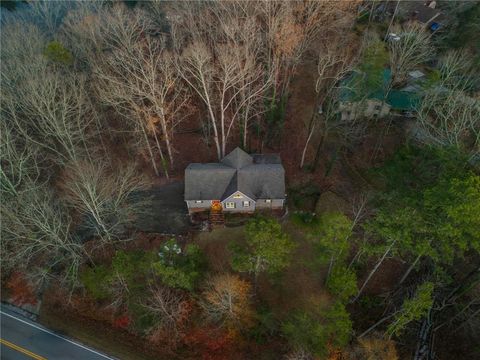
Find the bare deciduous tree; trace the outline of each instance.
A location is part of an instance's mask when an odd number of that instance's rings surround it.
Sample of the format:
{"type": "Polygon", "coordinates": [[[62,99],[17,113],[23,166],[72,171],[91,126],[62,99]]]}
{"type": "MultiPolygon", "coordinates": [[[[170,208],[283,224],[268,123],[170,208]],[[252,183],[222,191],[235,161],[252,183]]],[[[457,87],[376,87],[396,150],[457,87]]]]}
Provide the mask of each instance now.
{"type": "Polygon", "coordinates": [[[183,78],[196,93],[206,106],[211,126],[213,130],[213,136],[219,160],[225,156],[227,144],[233,129],[237,126],[242,113],[249,119],[253,101],[258,101],[262,96],[268,85],[268,81],[262,83],[262,71],[255,62],[254,55],[241,45],[228,45],[218,44],[213,52],[204,42],[197,41],[186,48],[180,56],[179,72],[183,78]],[[261,83],[260,87],[255,85],[261,83]]]}
{"type": "Polygon", "coordinates": [[[79,157],[81,153],[87,153],[87,144],[90,133],[86,130],[95,117],[94,110],[87,95],[85,78],[81,75],[75,75],[62,68],[49,63],[48,59],[43,55],[43,48],[45,44],[45,39],[35,26],[29,25],[22,27],[8,23],[2,32],[3,41],[1,69],[2,81],[2,116],[18,134],[28,142],[45,150],[53,156],[53,160],[59,163],[64,163],[79,157]]]}
{"type": "Polygon", "coordinates": [[[439,59],[439,74],[440,72],[439,86],[443,86],[453,90],[457,90],[468,91],[478,76],[476,73],[472,55],[467,50],[453,50],[448,52],[439,59]]]}
{"type": "Polygon", "coordinates": [[[179,81],[179,76],[174,65],[172,56],[167,49],[164,40],[149,36],[152,26],[146,14],[139,10],[131,13],[119,5],[111,9],[113,13],[103,20],[99,30],[110,48],[97,57],[93,70],[96,81],[96,88],[99,99],[105,104],[111,106],[125,117],[128,127],[135,130],[141,137],[150,156],[154,170],[158,174],[155,158],[155,152],[160,156],[167,177],[169,172],[166,167],[167,160],[162,149],[163,142],[167,151],[170,164],[174,163],[174,151],[172,142],[174,130],[182,118],[180,114],[182,107],[188,99],[179,81]],[[150,143],[151,138],[154,142],[154,147],[150,143]]]}
{"type": "Polygon", "coordinates": [[[76,2],[76,6],[70,9],[64,18],[58,33],[59,37],[72,52],[77,65],[81,65],[80,68],[91,66],[94,61],[97,54],[106,48],[106,39],[103,38],[100,29],[102,24],[102,20],[105,15],[103,8],[103,1],[83,1],[81,2],[76,2]]]}
{"type": "Polygon", "coordinates": [[[25,186],[31,190],[25,191],[13,201],[3,202],[0,207],[2,218],[2,265],[3,269],[25,268],[30,275],[38,275],[45,277],[60,274],[62,279],[71,283],[76,281],[79,267],[85,258],[83,246],[70,235],[72,221],[67,212],[48,189],[38,188],[33,184],[25,186]]]}
{"type": "Polygon", "coordinates": [[[204,103],[208,114],[218,157],[225,155],[225,147],[233,129],[237,128],[241,131],[243,145],[246,146],[250,120],[258,117],[269,108],[276,108],[285,95],[294,72],[303,54],[313,39],[329,24],[340,24],[346,17],[337,16],[352,6],[353,2],[348,2],[340,5],[332,2],[268,2],[229,1],[205,4],[192,2],[175,4],[167,15],[172,22],[172,31],[175,47],[179,53],[180,69],[182,76],[204,103]]]}
{"type": "Polygon", "coordinates": [[[150,295],[143,306],[156,316],[156,324],[149,330],[152,335],[158,331],[171,335],[178,335],[182,325],[185,321],[189,314],[190,305],[187,297],[183,292],[169,288],[163,287],[155,286],[150,289],[150,295]]]}
{"type": "Polygon", "coordinates": [[[40,0],[29,3],[27,8],[20,11],[17,16],[35,24],[47,33],[50,37],[54,37],[66,14],[69,9],[76,7],[76,2],[52,1],[40,0]]]}
{"type": "Polygon", "coordinates": [[[201,305],[209,319],[228,326],[247,326],[252,322],[251,297],[251,287],[249,283],[241,279],[237,275],[224,274],[220,274],[209,279],[206,283],[203,293],[203,298],[201,305]]]}
{"type": "Polygon", "coordinates": [[[145,187],[145,182],[136,173],[135,166],[125,166],[112,169],[109,165],[101,161],[96,161],[95,163],[81,162],[76,162],[69,165],[66,170],[62,185],[67,203],[71,206],[73,211],[78,212],[82,217],[84,224],[94,235],[99,237],[101,241],[100,245],[120,240],[122,235],[131,223],[135,214],[137,205],[129,196],[145,187]]]}
{"type": "Polygon", "coordinates": [[[291,79],[302,56],[314,39],[319,35],[325,38],[330,34],[350,28],[353,24],[351,16],[355,5],[355,1],[336,2],[326,1],[318,2],[314,1],[282,2],[261,1],[257,3],[257,10],[265,25],[263,30],[266,35],[266,52],[265,56],[267,67],[273,74],[274,93],[281,97],[286,93],[291,79]]]}
{"type": "Polygon", "coordinates": [[[408,76],[408,72],[412,70],[429,59],[432,55],[434,50],[430,39],[431,35],[420,25],[415,23],[409,23],[403,29],[400,26],[392,27],[392,31],[399,36],[398,40],[393,39],[389,40],[390,60],[390,66],[392,73],[392,86],[398,86],[404,83],[408,76]]]}
{"type": "Polygon", "coordinates": [[[473,155],[480,153],[480,100],[469,96],[462,91],[443,88],[434,88],[427,92],[417,111],[417,121],[421,131],[419,135],[420,140],[429,143],[441,146],[451,146],[465,150],[473,155]]]}
{"type": "Polygon", "coordinates": [[[5,196],[18,196],[21,191],[25,189],[25,184],[37,182],[40,176],[40,168],[39,164],[41,156],[37,148],[32,144],[26,144],[11,128],[6,122],[6,119],[0,118],[0,150],[2,158],[0,166],[0,190],[5,201],[5,196]]]}
{"type": "Polygon", "coordinates": [[[306,154],[309,144],[315,132],[321,129],[323,134],[320,141],[323,145],[324,138],[328,133],[329,127],[327,121],[328,117],[322,117],[320,113],[323,112],[323,104],[324,100],[334,94],[335,88],[337,85],[352,69],[355,58],[355,55],[349,54],[349,50],[346,44],[347,39],[341,38],[332,44],[326,44],[320,49],[317,64],[317,76],[315,84],[316,99],[311,118],[307,128],[307,136],[300,163],[300,168],[303,168],[306,154]],[[318,123],[323,119],[325,121],[318,123]]]}
{"type": "Polygon", "coordinates": [[[15,124],[15,130],[30,142],[44,149],[54,155],[54,160],[63,163],[79,158],[83,154],[88,153],[87,145],[89,134],[87,129],[93,119],[92,108],[85,92],[85,79],[76,76],[62,75],[44,68],[42,72],[20,84],[17,84],[17,89],[12,98],[5,98],[5,110],[11,122],[15,124]]]}

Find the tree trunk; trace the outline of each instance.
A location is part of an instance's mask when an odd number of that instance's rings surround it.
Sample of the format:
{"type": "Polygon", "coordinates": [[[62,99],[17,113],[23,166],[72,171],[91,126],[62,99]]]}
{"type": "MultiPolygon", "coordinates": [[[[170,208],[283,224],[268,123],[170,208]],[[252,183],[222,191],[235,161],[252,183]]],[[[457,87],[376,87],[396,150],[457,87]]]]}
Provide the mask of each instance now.
{"type": "Polygon", "coordinates": [[[158,168],[157,168],[153,153],[150,145],[149,142],[147,134],[146,134],[144,129],[142,127],[142,132],[144,136],[144,140],[145,140],[147,148],[149,153],[156,176],[159,176],[158,168]]]}
{"type": "Polygon", "coordinates": [[[327,283],[331,273],[333,266],[334,260],[334,256],[332,255],[330,259],[327,275],[325,281],[325,283],[327,283]]]}
{"type": "Polygon", "coordinates": [[[170,135],[168,131],[165,116],[163,109],[160,109],[160,119],[163,135],[164,133],[166,148],[167,146],[167,151],[171,165],[173,165],[173,155],[172,148],[170,140],[170,135]]]}
{"type": "Polygon", "coordinates": [[[398,313],[399,312],[396,312],[383,318],[378,321],[373,325],[358,336],[358,339],[362,338],[373,330],[378,326],[398,313]]]}
{"type": "Polygon", "coordinates": [[[164,170],[166,177],[169,178],[168,170],[167,167],[165,158],[159,142],[157,135],[154,132],[154,137],[162,162],[162,166],[164,170]]]}
{"type": "Polygon", "coordinates": [[[379,261],[377,263],[373,269],[367,277],[361,288],[360,288],[358,293],[356,297],[352,300],[351,299],[351,303],[355,302],[360,296],[367,284],[378,269],[385,259],[390,252],[393,246],[396,242],[396,240],[394,240],[386,250],[379,261]]]}
{"type": "Polygon", "coordinates": [[[399,282],[398,286],[399,285],[400,285],[404,282],[416,265],[422,256],[422,254],[421,254],[419,255],[418,255],[414,262],[413,262],[404,274],[399,282]]]}
{"type": "Polygon", "coordinates": [[[318,165],[320,159],[321,151],[322,153],[324,143],[327,135],[327,131],[324,131],[324,132],[321,137],[319,144],[317,147],[317,148],[314,159],[312,168],[312,172],[315,171],[318,165]]]}
{"type": "Polygon", "coordinates": [[[314,132],[315,126],[315,124],[313,124],[311,128],[310,132],[308,136],[303,150],[300,164],[300,168],[303,168],[306,154],[307,149],[314,132]]]}
{"type": "Polygon", "coordinates": [[[400,0],[397,0],[397,3],[393,14],[390,22],[386,32],[384,40],[386,40],[388,36],[390,29],[394,21],[400,2],[400,0]]]}

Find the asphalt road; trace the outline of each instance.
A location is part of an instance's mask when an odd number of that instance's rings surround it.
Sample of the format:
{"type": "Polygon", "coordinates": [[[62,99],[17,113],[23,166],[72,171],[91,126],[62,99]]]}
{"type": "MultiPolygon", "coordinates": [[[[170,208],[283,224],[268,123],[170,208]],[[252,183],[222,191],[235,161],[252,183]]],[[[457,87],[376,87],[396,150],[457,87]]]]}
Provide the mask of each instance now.
{"type": "Polygon", "coordinates": [[[1,331],[0,334],[0,360],[29,360],[33,359],[38,360],[114,360],[112,358],[53,332],[25,317],[11,311],[2,306],[0,312],[1,331]]]}

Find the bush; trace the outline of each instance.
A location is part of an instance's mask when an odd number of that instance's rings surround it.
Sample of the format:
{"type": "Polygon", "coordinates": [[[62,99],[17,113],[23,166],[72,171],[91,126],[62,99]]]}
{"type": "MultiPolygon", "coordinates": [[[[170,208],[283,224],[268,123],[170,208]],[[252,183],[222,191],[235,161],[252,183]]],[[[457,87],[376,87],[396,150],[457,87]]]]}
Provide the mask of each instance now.
{"type": "Polygon", "coordinates": [[[291,216],[290,218],[293,224],[300,227],[305,228],[314,228],[318,226],[319,222],[317,217],[315,213],[308,212],[304,211],[295,211],[291,216]]]}
{"type": "Polygon", "coordinates": [[[81,274],[80,278],[82,283],[91,295],[98,300],[104,300],[119,294],[113,294],[114,287],[114,283],[120,279],[128,290],[130,296],[134,296],[138,293],[141,293],[145,286],[145,278],[151,266],[152,260],[152,253],[141,251],[126,252],[124,251],[117,251],[112,260],[111,266],[100,265],[90,268],[85,269],[81,274]]]}
{"type": "Polygon", "coordinates": [[[265,344],[268,340],[268,338],[274,335],[278,330],[279,326],[278,321],[272,311],[268,308],[262,305],[257,311],[257,321],[254,327],[249,330],[249,336],[253,338],[257,344],[265,344]]]}
{"type": "Polygon", "coordinates": [[[334,267],[327,281],[327,287],[329,291],[341,301],[343,302],[347,301],[350,297],[354,296],[358,292],[357,283],[357,278],[355,272],[342,265],[339,265],[334,267]]]}
{"type": "Polygon", "coordinates": [[[54,62],[60,63],[65,65],[69,65],[73,63],[73,57],[69,50],[64,47],[60,42],[56,41],[51,41],[53,42],[48,43],[44,51],[44,55],[50,60],[54,62]]]}
{"type": "Polygon", "coordinates": [[[326,356],[329,344],[341,348],[346,346],[349,342],[352,330],[352,323],[346,310],[344,305],[340,302],[335,302],[334,304],[324,309],[315,309],[315,312],[301,311],[295,311],[288,320],[283,323],[282,328],[283,333],[294,348],[307,350],[317,356],[326,356]]]}
{"type": "Polygon", "coordinates": [[[327,348],[328,334],[324,325],[307,312],[301,311],[296,311],[282,326],[282,331],[284,335],[292,345],[295,348],[305,349],[318,356],[325,356],[327,353],[327,348]]]}
{"type": "Polygon", "coordinates": [[[90,294],[97,300],[102,300],[107,299],[110,295],[108,288],[108,284],[110,277],[111,271],[106,266],[100,265],[92,268],[88,268],[81,273],[80,278],[82,283],[90,294]]]}

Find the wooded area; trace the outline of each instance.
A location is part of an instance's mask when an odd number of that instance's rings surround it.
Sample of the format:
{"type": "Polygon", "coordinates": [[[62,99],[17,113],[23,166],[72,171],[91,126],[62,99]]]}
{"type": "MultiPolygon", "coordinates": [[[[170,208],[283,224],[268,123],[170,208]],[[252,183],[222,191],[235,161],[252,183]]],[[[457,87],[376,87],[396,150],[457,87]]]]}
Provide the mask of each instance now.
{"type": "Polygon", "coordinates": [[[398,1],[253,1],[233,0],[225,1],[128,1],[28,2],[1,13],[0,111],[1,158],[0,181],[2,300],[38,308],[41,316],[64,317],[69,324],[86,322],[99,332],[113,332],[138,351],[138,359],[407,359],[477,359],[480,355],[480,49],[480,3],[476,1],[438,1],[437,8],[446,19],[438,31],[418,21],[398,1]],[[288,210],[283,216],[267,213],[227,218],[227,227],[206,233],[194,226],[186,234],[158,234],[142,228],[138,221],[154,211],[149,191],[183,179],[185,167],[191,162],[217,162],[237,146],[249,153],[279,153],[285,166],[288,210]]]}

